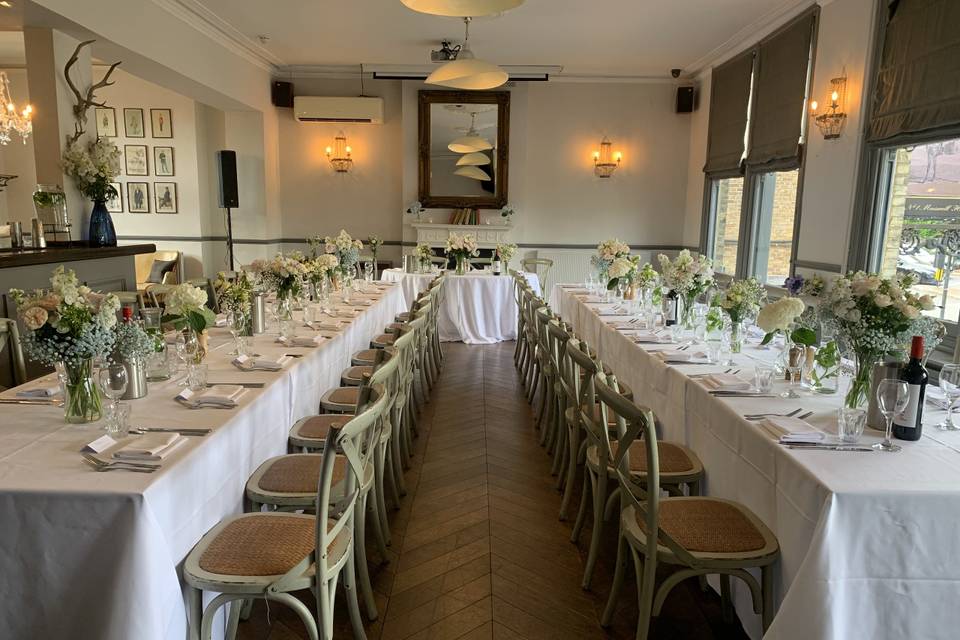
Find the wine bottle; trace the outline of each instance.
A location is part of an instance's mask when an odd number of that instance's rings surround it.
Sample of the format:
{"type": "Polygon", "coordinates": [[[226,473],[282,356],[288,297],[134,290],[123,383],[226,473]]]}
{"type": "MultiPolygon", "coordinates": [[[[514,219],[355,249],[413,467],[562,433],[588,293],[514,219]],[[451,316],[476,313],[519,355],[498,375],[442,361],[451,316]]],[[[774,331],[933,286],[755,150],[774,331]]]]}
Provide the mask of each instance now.
{"type": "Polygon", "coordinates": [[[672,326],[678,323],[678,295],[672,288],[663,298],[663,303],[662,307],[665,326],[672,326]]]}
{"type": "Polygon", "coordinates": [[[922,336],[914,336],[912,340],[910,359],[907,365],[902,368],[900,375],[900,379],[908,384],[908,402],[904,410],[894,415],[893,430],[894,437],[901,440],[916,441],[922,436],[922,419],[925,391],[928,380],[928,375],[921,363],[924,355],[924,340],[922,336]]]}

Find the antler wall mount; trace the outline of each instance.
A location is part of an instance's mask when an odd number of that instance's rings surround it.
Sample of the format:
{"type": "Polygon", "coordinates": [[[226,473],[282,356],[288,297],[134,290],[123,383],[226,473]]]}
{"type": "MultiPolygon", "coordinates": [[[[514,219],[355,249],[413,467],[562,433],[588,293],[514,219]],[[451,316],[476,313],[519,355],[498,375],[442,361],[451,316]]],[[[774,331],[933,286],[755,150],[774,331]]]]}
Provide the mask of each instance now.
{"type": "Polygon", "coordinates": [[[112,64],[99,82],[91,84],[84,95],[76,86],[70,76],[70,70],[79,61],[79,55],[83,47],[92,45],[96,40],[88,40],[78,44],[74,52],[68,60],[64,69],[64,75],[66,82],[76,99],[76,103],[73,108],[75,119],[75,135],[67,137],[70,143],[76,142],[85,132],[88,119],[87,112],[92,107],[106,107],[106,101],[96,101],[95,91],[116,84],[109,79],[114,70],[122,63],[118,61],[112,64]]]}

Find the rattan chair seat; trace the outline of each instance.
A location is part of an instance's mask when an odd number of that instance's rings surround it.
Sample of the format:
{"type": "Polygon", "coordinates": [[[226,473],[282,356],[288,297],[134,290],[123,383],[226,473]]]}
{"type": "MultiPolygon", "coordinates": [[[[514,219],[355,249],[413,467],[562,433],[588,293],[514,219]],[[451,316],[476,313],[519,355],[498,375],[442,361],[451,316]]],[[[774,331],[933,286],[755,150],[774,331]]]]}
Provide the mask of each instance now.
{"type": "Polygon", "coordinates": [[[321,406],[328,405],[345,405],[355,406],[359,397],[360,387],[351,386],[349,387],[340,387],[329,390],[322,396],[321,402],[321,406]]]}
{"type": "Polygon", "coordinates": [[[381,348],[393,345],[398,335],[385,333],[375,337],[371,342],[371,347],[376,348],[381,348]]]}
{"type": "Polygon", "coordinates": [[[312,439],[322,440],[326,438],[332,425],[337,425],[341,426],[352,417],[352,414],[322,414],[310,418],[299,425],[295,426],[290,436],[295,438],[312,439]]]}
{"type": "Polygon", "coordinates": [[[371,348],[359,351],[352,356],[351,365],[373,365],[376,361],[378,349],[371,348]]]}
{"type": "MultiPolygon", "coordinates": [[[[266,491],[278,493],[291,493],[316,494],[319,481],[320,467],[322,459],[322,454],[292,454],[278,457],[269,463],[269,467],[264,471],[257,484],[259,489],[266,491]]],[[[335,460],[332,481],[332,485],[336,485],[343,481],[347,467],[347,461],[344,456],[338,455],[335,460]]]]}
{"type": "Polygon", "coordinates": [[[341,383],[346,386],[357,386],[361,384],[363,379],[364,374],[372,375],[374,369],[374,365],[359,365],[355,366],[352,366],[345,371],[344,372],[341,377],[341,383]]]}
{"type": "MultiPolygon", "coordinates": [[[[694,471],[698,465],[692,460],[689,451],[684,447],[670,442],[658,441],[657,446],[659,469],[662,474],[679,473],[688,473],[694,471]]],[[[632,442],[629,448],[629,463],[630,471],[643,474],[647,473],[647,458],[645,441],[640,440],[632,442]]],[[[616,456],[619,446],[619,442],[613,442],[611,446],[611,455],[616,456]]]]}
{"type": "MultiPolygon", "coordinates": [[[[755,552],[769,553],[769,540],[738,504],[720,500],[697,497],[693,498],[661,499],[659,507],[660,528],[684,548],[692,553],[709,554],[744,554],[755,552]]],[[[633,516],[640,532],[646,531],[642,515],[634,511],[633,516]]]]}

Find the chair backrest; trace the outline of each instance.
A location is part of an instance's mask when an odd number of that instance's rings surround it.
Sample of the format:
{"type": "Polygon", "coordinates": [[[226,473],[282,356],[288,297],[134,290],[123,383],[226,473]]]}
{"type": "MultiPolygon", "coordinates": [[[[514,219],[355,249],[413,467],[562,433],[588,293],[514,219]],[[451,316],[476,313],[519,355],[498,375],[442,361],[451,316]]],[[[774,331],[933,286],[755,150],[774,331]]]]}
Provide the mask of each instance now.
{"type": "Polygon", "coordinates": [[[485,266],[492,265],[493,260],[492,257],[474,257],[467,260],[471,266],[485,266]]]}
{"type": "Polygon", "coordinates": [[[620,393],[615,377],[606,375],[601,372],[595,376],[594,389],[601,406],[601,419],[605,424],[610,417],[614,417],[617,425],[618,439],[606,441],[607,455],[616,470],[621,490],[621,506],[632,504],[639,515],[643,516],[647,538],[646,543],[648,549],[655,549],[658,543],[666,545],[682,562],[695,568],[699,563],[686,549],[659,527],[660,478],[658,448],[654,415],[650,408],[639,406],[620,393]],[[645,442],[646,466],[645,484],[641,486],[630,473],[629,446],[641,436],[645,442]],[[616,441],[616,450],[612,447],[616,441]]]}
{"type": "Polygon", "coordinates": [[[554,263],[553,259],[543,258],[525,258],[520,262],[524,271],[534,273],[537,277],[541,286],[541,291],[547,292],[546,284],[547,276],[554,263]]]}
{"type": "Polygon", "coordinates": [[[0,350],[3,349],[4,344],[8,347],[10,360],[12,367],[12,379],[15,386],[25,383],[27,379],[25,363],[19,331],[16,320],[5,318],[0,318],[0,350]]]}
{"type": "Polygon", "coordinates": [[[449,263],[447,256],[431,256],[430,261],[433,265],[437,265],[442,268],[446,268],[449,263]]]}
{"type": "Polygon", "coordinates": [[[581,421],[590,437],[598,444],[606,438],[606,426],[596,418],[596,397],[594,385],[594,379],[600,367],[591,354],[589,348],[582,340],[571,340],[567,342],[566,352],[569,356],[572,367],[571,375],[578,391],[575,397],[576,406],[579,407],[581,421]]]}

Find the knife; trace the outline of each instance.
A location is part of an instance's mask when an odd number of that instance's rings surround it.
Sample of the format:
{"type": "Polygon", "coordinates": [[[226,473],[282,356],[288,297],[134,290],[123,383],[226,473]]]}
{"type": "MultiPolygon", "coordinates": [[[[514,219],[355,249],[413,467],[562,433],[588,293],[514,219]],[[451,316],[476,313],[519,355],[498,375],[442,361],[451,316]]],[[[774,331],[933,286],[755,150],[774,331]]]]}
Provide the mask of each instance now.
{"type": "Polygon", "coordinates": [[[178,433],[182,435],[206,435],[212,432],[212,429],[208,428],[172,428],[150,427],[135,427],[137,431],[147,432],[170,433],[178,433]]]}
{"type": "Polygon", "coordinates": [[[18,404],[27,405],[50,406],[62,406],[64,402],[57,400],[49,400],[37,398],[0,398],[0,404],[18,404]]]}
{"type": "Polygon", "coordinates": [[[871,452],[875,450],[870,447],[859,446],[839,445],[815,444],[788,444],[786,448],[801,450],[815,450],[838,451],[871,452]]]}
{"type": "Polygon", "coordinates": [[[208,382],[205,387],[211,388],[215,386],[228,385],[233,385],[242,387],[247,388],[263,388],[266,384],[262,382],[235,382],[229,381],[227,382],[208,382]]]}

